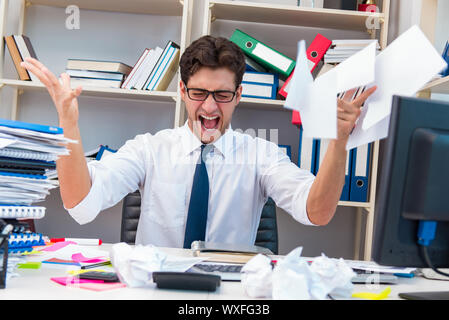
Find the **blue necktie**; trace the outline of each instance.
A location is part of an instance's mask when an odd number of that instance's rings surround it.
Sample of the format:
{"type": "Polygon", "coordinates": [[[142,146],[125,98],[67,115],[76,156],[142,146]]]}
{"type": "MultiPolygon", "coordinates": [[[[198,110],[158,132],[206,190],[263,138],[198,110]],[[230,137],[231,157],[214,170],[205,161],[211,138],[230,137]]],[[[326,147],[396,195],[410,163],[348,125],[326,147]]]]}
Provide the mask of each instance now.
{"type": "MultiPolygon", "coordinates": [[[[194,176],[190,200],[184,242],[184,248],[191,248],[191,242],[198,240],[205,241],[205,236],[207,217],[208,210],[209,182],[205,163],[203,160],[203,152],[206,145],[201,145],[200,163],[197,164],[194,176]]],[[[205,151],[209,151],[208,147],[205,151]]]]}

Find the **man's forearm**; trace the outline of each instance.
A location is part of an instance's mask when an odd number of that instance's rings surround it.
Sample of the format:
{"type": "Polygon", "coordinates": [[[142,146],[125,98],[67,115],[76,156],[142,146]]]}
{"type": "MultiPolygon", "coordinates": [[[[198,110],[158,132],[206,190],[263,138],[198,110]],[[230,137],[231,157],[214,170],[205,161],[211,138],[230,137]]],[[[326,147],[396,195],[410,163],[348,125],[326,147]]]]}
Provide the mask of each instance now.
{"type": "Polygon", "coordinates": [[[78,144],[69,144],[70,155],[66,156],[62,156],[56,161],[61,197],[65,207],[69,209],[75,206],[84,199],[89,192],[91,187],[91,182],[89,173],[82,146],[80,132],[77,125],[69,125],[59,124],[64,130],[64,136],[78,141],[78,144]]]}
{"type": "Polygon", "coordinates": [[[325,225],[332,219],[339,201],[345,180],[345,173],[347,153],[346,148],[345,150],[346,143],[338,140],[332,140],[329,144],[327,151],[308,196],[307,203],[307,212],[311,222],[318,225],[325,225]]]}

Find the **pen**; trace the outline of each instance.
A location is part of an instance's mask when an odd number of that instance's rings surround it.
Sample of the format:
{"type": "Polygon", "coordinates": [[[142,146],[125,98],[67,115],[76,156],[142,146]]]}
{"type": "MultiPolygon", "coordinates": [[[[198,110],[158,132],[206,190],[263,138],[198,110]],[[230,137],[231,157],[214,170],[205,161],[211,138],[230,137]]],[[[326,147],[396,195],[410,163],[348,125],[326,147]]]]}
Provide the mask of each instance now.
{"type": "Polygon", "coordinates": [[[97,239],[79,238],[52,238],[49,240],[53,243],[67,241],[71,241],[75,242],[79,245],[100,245],[102,244],[102,240],[101,239],[97,239]]]}
{"type": "Polygon", "coordinates": [[[81,266],[81,269],[86,269],[93,268],[99,266],[111,265],[111,262],[109,261],[104,261],[106,262],[102,262],[89,265],[81,266]]]}

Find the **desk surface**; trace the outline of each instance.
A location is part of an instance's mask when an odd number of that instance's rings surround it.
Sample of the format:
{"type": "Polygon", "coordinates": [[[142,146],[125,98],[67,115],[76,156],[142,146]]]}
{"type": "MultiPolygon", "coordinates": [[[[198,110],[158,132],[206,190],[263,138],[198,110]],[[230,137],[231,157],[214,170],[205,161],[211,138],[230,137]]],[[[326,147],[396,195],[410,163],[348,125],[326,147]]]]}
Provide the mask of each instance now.
{"type": "MultiPolygon", "coordinates": [[[[49,266],[43,263],[41,269],[17,269],[16,272],[21,276],[8,279],[5,289],[0,289],[0,300],[15,299],[13,300],[43,299],[62,300],[66,299],[73,300],[82,299],[129,300],[170,300],[174,299],[179,300],[183,299],[194,300],[236,300],[253,299],[246,295],[240,282],[232,282],[222,281],[221,286],[214,292],[189,291],[179,290],[158,289],[154,284],[138,288],[122,288],[99,292],[73,287],[65,287],[50,280],[51,277],[67,276],[69,268],[49,266]]],[[[399,299],[398,294],[402,292],[433,291],[449,291],[449,281],[430,280],[420,277],[400,278],[398,284],[390,286],[392,290],[389,299],[399,299]]],[[[388,285],[355,285],[354,292],[368,292],[379,293],[388,285]]],[[[190,254],[189,250],[169,248],[162,248],[166,253],[186,256],[190,254]]],[[[110,251],[111,245],[105,243],[98,249],[110,251]]]]}

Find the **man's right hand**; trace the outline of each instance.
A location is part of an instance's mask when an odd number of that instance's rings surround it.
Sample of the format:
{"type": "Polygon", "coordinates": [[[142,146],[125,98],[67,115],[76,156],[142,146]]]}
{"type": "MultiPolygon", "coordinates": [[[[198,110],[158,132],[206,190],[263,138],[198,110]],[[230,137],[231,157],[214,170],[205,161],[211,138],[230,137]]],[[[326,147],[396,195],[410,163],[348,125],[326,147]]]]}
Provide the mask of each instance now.
{"type": "Polygon", "coordinates": [[[60,125],[61,127],[72,126],[77,126],[79,115],[77,98],[81,93],[83,87],[80,86],[73,90],[71,89],[70,82],[70,76],[66,73],[62,73],[60,77],[61,79],[61,83],[56,77],[47,67],[37,60],[33,58],[25,58],[25,61],[21,63],[21,66],[25,68],[30,72],[37,76],[40,81],[45,85],[56,107],[58,113],[60,125]]]}

